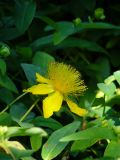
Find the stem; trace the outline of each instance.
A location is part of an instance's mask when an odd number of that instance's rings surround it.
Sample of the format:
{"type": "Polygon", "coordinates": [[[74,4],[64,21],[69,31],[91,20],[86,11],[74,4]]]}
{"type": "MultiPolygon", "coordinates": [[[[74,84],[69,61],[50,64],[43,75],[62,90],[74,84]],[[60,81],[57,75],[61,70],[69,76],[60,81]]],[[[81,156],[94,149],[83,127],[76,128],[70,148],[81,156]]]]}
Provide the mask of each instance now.
{"type": "Polygon", "coordinates": [[[22,122],[28,115],[34,107],[34,105],[35,107],[39,100],[38,98],[27,111],[21,118],[19,122],[22,122]]]}
{"type": "MultiPolygon", "coordinates": [[[[105,101],[104,103],[102,116],[104,117],[105,116],[105,112],[106,108],[105,101]]],[[[105,100],[105,95],[104,98],[105,100]]]]}
{"type": "Polygon", "coordinates": [[[36,107],[40,113],[41,114],[42,114],[42,110],[38,105],[37,103],[36,106],[36,107]]]}
{"type": "Polygon", "coordinates": [[[105,116],[105,112],[106,108],[104,104],[103,108],[103,112],[102,116],[104,117],[105,116]]]}
{"type": "Polygon", "coordinates": [[[24,93],[19,96],[9,104],[5,107],[5,109],[0,112],[0,114],[4,113],[7,109],[10,109],[8,108],[21,98],[28,93],[26,92],[24,93]]]}

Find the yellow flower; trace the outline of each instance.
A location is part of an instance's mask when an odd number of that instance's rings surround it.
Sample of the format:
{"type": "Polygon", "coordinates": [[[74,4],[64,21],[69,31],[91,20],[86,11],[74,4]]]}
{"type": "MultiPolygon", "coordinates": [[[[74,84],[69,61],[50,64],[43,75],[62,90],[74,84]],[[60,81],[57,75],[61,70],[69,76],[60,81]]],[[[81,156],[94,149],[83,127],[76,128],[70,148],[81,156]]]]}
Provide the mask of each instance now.
{"type": "Polygon", "coordinates": [[[66,101],[71,111],[76,114],[80,116],[83,116],[87,114],[87,112],[86,110],[81,108],[75,103],[68,98],[69,95],[74,96],[82,94],[86,89],[86,87],[83,80],[81,80],[81,76],[79,72],[76,69],[69,65],[62,63],[53,62],[49,64],[48,68],[48,72],[46,78],[41,75],[38,73],[36,73],[36,81],[40,83],[38,84],[33,86],[23,91],[28,92],[30,92],[35,95],[41,95],[48,94],[48,98],[47,96],[43,101],[43,113],[45,118],[48,118],[53,115],[53,112],[55,112],[59,111],[63,101],[64,100],[66,101]]]}

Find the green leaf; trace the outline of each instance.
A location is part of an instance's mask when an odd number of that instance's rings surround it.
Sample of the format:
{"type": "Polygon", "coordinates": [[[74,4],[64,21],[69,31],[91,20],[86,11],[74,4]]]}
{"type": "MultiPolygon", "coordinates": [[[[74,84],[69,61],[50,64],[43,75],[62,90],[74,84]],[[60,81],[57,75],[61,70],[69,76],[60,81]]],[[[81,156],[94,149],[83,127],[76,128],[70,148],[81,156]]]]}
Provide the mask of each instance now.
{"type": "Polygon", "coordinates": [[[2,126],[6,125],[4,126],[8,125],[7,126],[11,125],[12,121],[11,117],[8,113],[4,112],[5,113],[0,114],[0,125],[4,125],[2,126]]]}
{"type": "Polygon", "coordinates": [[[37,117],[32,120],[32,124],[35,124],[33,125],[40,127],[38,126],[43,127],[47,127],[52,129],[55,130],[62,128],[62,125],[57,121],[51,118],[46,119],[42,117],[38,116],[40,117],[37,117]]]}
{"type": "Polygon", "coordinates": [[[42,137],[43,136],[47,136],[47,133],[41,128],[29,126],[29,122],[27,126],[26,124],[26,127],[10,127],[8,128],[8,132],[6,133],[6,137],[9,138],[10,137],[23,136],[27,136],[40,135],[42,137]]]}
{"type": "Polygon", "coordinates": [[[61,43],[58,47],[59,48],[75,47],[79,47],[77,48],[88,50],[88,51],[99,52],[107,54],[107,51],[95,42],[93,41],[89,41],[84,39],[76,38],[68,38],[62,42],[61,43]]]}
{"type": "Polygon", "coordinates": [[[67,125],[56,131],[52,133],[52,134],[49,138],[47,142],[43,145],[42,152],[42,158],[45,160],[50,160],[54,158],[59,154],[61,153],[64,148],[65,148],[68,143],[66,142],[60,142],[59,140],[64,136],[66,136],[70,134],[70,133],[74,133],[78,128],[80,126],[80,122],[76,122],[78,121],[72,123],[68,125],[67,125]]]}
{"type": "Polygon", "coordinates": [[[27,157],[32,155],[33,151],[34,150],[27,150],[21,147],[21,144],[19,142],[15,144],[15,141],[11,141],[9,144],[9,146],[8,146],[14,156],[18,159],[22,158],[23,157],[27,157]],[[20,145],[20,146],[19,147],[19,145],[20,145]]]}
{"type": "Polygon", "coordinates": [[[16,3],[15,9],[16,7],[15,14],[15,24],[17,28],[20,32],[25,32],[28,28],[32,21],[34,17],[36,9],[36,6],[35,1],[31,0],[17,0],[15,1],[16,3]]]}
{"type": "Polygon", "coordinates": [[[40,19],[45,22],[51,26],[55,29],[57,30],[58,28],[58,26],[56,22],[54,21],[52,20],[54,19],[48,18],[50,17],[36,15],[35,17],[40,19]]]}
{"type": "Polygon", "coordinates": [[[119,84],[120,86],[120,71],[116,71],[115,73],[114,71],[114,76],[116,80],[119,84]]]}
{"type": "Polygon", "coordinates": [[[112,81],[110,84],[98,83],[97,85],[100,90],[108,96],[112,95],[115,91],[116,87],[114,83],[112,81]]]}
{"type": "Polygon", "coordinates": [[[119,150],[120,146],[120,142],[118,141],[111,141],[108,145],[105,151],[104,156],[107,157],[119,158],[120,156],[120,151],[119,150]]]}
{"type": "Polygon", "coordinates": [[[97,59],[96,63],[95,61],[96,67],[97,68],[98,66],[98,73],[97,77],[99,81],[101,80],[102,81],[110,75],[110,63],[108,59],[104,57],[99,57],[101,58],[97,59]]]}
{"type": "Polygon", "coordinates": [[[35,158],[31,157],[23,157],[25,158],[21,158],[21,160],[37,160],[35,158]]]}
{"type": "Polygon", "coordinates": [[[6,64],[4,60],[0,58],[0,70],[3,75],[6,73],[6,64]]]}
{"type": "Polygon", "coordinates": [[[85,140],[94,139],[92,140],[97,139],[97,140],[104,139],[115,139],[116,137],[116,136],[112,129],[104,127],[93,127],[86,129],[87,130],[80,131],[71,135],[61,138],[60,141],[63,142],[73,141],[74,139],[74,141],[79,140],[85,140]]]}
{"type": "Polygon", "coordinates": [[[76,141],[72,144],[71,150],[72,152],[79,151],[79,150],[82,151],[96,143],[98,140],[99,139],[82,139],[84,140],[76,141]]]}
{"type": "Polygon", "coordinates": [[[3,87],[7,88],[7,89],[16,93],[18,93],[17,89],[15,85],[11,79],[6,75],[2,75],[1,73],[0,78],[0,85],[3,87]]]}
{"type": "Polygon", "coordinates": [[[49,36],[42,37],[34,41],[31,45],[32,48],[37,49],[49,44],[52,44],[53,42],[53,35],[47,35],[49,36]]]}
{"type": "Polygon", "coordinates": [[[62,23],[58,23],[58,28],[57,32],[55,32],[53,37],[53,41],[55,45],[59,44],[61,42],[70,35],[74,33],[75,32],[75,28],[73,23],[69,22],[60,22],[62,23]]]}
{"type": "Polygon", "coordinates": [[[39,52],[41,51],[37,52],[36,52],[33,58],[33,64],[40,66],[44,72],[46,72],[48,67],[48,64],[51,62],[55,61],[54,57],[53,57],[45,52],[39,52]]]}
{"type": "Polygon", "coordinates": [[[29,82],[32,84],[34,84],[36,81],[36,77],[35,76],[37,72],[42,74],[43,73],[40,67],[41,66],[38,66],[31,64],[22,63],[21,65],[29,82]]]}
{"type": "Polygon", "coordinates": [[[78,100],[79,104],[79,106],[85,106],[85,108],[91,108],[92,107],[94,102],[96,98],[96,88],[92,87],[93,86],[88,86],[88,88],[85,93],[83,97],[82,95],[78,100]]]}
{"type": "Polygon", "coordinates": [[[48,31],[54,30],[55,29],[56,30],[54,34],[53,35],[53,41],[54,45],[56,45],[60,43],[61,42],[70,35],[75,33],[76,32],[74,24],[75,23],[64,21],[62,22],[55,23],[55,24],[52,28],[51,26],[47,26],[45,30],[48,31]]]}
{"type": "Polygon", "coordinates": [[[34,151],[35,151],[39,150],[42,144],[42,140],[41,135],[37,134],[32,136],[31,135],[30,140],[31,146],[34,151]]]}
{"type": "Polygon", "coordinates": [[[12,93],[10,93],[12,92],[6,89],[7,88],[3,88],[1,89],[0,90],[0,100],[1,100],[7,104],[8,104],[14,100],[14,97],[12,93]],[[4,95],[4,96],[3,97],[3,95],[4,95]]]}
{"type": "Polygon", "coordinates": [[[34,135],[38,134],[42,136],[47,136],[47,133],[41,128],[35,127],[30,128],[26,129],[25,134],[28,135],[34,135]]]}
{"type": "Polygon", "coordinates": [[[120,29],[120,27],[118,26],[113,25],[108,23],[98,22],[91,23],[85,22],[87,23],[83,22],[85,23],[81,23],[77,25],[77,27],[87,29],[120,29]]]}
{"type": "Polygon", "coordinates": [[[109,84],[115,80],[115,77],[112,75],[110,76],[104,80],[105,84],[109,84]]]}
{"type": "MultiPolygon", "coordinates": [[[[10,107],[10,114],[13,120],[17,122],[19,122],[19,121],[24,114],[25,114],[28,109],[23,103],[17,103],[13,105],[10,107]]],[[[28,116],[27,116],[25,120],[28,120],[34,118],[35,114],[32,112],[30,112],[28,116]]]]}

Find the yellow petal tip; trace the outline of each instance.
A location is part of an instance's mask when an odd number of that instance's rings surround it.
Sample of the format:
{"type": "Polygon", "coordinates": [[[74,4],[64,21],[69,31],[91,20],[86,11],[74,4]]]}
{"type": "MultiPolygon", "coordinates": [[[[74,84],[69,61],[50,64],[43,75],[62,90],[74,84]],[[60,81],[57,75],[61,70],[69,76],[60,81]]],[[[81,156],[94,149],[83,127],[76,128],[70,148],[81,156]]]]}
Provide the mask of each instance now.
{"type": "Polygon", "coordinates": [[[42,83],[48,83],[48,79],[47,79],[38,73],[36,73],[36,81],[42,83]]]}
{"type": "Polygon", "coordinates": [[[72,112],[82,117],[86,116],[88,112],[86,109],[80,108],[77,104],[72,101],[68,99],[66,99],[66,101],[71,111],[72,112]]]}

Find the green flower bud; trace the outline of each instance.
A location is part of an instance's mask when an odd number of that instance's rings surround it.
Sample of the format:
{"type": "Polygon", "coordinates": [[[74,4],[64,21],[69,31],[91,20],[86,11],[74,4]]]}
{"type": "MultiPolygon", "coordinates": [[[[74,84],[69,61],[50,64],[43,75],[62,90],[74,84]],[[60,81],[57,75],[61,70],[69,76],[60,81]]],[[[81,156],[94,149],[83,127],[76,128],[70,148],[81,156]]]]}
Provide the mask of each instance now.
{"type": "Polygon", "coordinates": [[[97,8],[94,13],[95,18],[99,20],[100,18],[101,20],[105,19],[104,10],[103,8],[97,8]]]}
{"type": "Polygon", "coordinates": [[[83,21],[79,18],[74,19],[73,21],[75,25],[78,25],[83,21]]]}
{"type": "Polygon", "coordinates": [[[10,49],[6,44],[2,43],[0,43],[0,56],[5,57],[9,56],[10,54],[10,49]]]}

